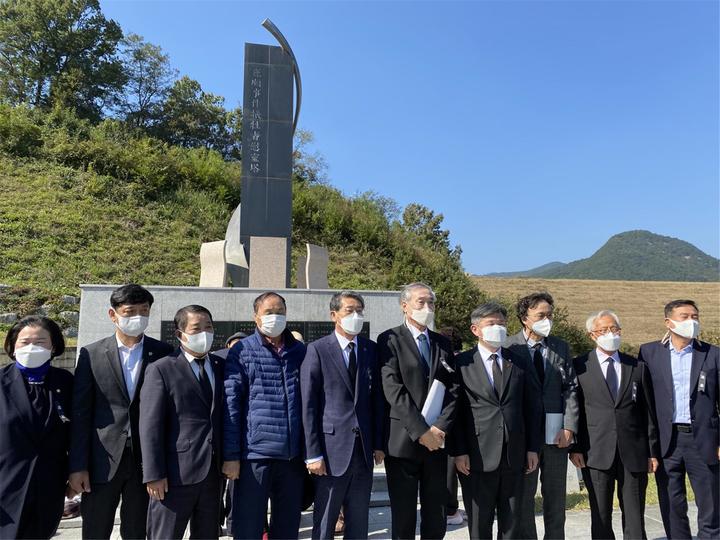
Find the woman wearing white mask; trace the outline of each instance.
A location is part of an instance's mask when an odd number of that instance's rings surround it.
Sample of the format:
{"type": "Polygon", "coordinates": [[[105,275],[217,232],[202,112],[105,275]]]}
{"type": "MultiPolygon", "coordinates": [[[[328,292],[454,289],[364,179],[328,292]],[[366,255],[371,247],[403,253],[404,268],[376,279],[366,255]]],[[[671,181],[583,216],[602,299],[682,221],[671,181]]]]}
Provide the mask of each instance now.
{"type": "Polygon", "coordinates": [[[70,442],[69,424],[73,378],[70,372],[51,366],[51,359],[64,353],[65,345],[61,330],[55,322],[45,317],[28,316],[16,323],[7,334],[4,347],[13,362],[0,371],[0,489],[0,538],[50,538],[55,532],[63,512],[67,475],[67,458],[70,442]]]}

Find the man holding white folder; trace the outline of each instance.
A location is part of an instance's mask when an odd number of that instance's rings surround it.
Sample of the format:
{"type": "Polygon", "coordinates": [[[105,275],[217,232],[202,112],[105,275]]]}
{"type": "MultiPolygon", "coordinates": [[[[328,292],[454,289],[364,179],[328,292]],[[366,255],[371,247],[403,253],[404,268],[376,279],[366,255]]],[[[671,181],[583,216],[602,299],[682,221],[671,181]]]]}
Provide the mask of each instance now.
{"type": "Polygon", "coordinates": [[[505,346],[530,364],[528,375],[537,385],[541,395],[543,414],[541,425],[543,429],[543,440],[540,449],[538,469],[524,477],[514,537],[526,539],[537,539],[535,521],[534,500],[540,475],[545,539],[564,539],[566,485],[569,447],[573,442],[578,429],[579,409],[577,394],[577,381],[568,344],[559,338],[549,335],[552,327],[554,303],[552,296],[546,292],[539,292],[525,296],[518,301],[516,308],[517,316],[523,326],[521,331],[508,338],[505,346]]]}
{"type": "Polygon", "coordinates": [[[415,539],[418,490],[420,495],[420,536],[424,539],[439,539],[445,536],[447,492],[446,488],[447,454],[444,449],[445,437],[453,422],[458,388],[454,368],[454,358],[451,344],[446,338],[429,329],[434,323],[435,295],[430,287],[422,283],[413,283],[403,288],[399,302],[406,318],[403,324],[382,333],[378,338],[378,350],[384,394],[389,405],[385,428],[385,464],[391,506],[393,539],[415,539]]]}

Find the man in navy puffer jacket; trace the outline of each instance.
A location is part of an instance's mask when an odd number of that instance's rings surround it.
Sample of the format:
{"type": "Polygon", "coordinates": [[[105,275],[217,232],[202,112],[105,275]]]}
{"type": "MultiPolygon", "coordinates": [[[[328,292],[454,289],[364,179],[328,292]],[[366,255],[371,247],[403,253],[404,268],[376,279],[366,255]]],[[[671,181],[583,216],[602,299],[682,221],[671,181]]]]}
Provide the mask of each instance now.
{"type": "Polygon", "coordinates": [[[268,536],[279,539],[298,539],[305,471],[302,450],[301,396],[299,386],[299,371],[306,352],[304,344],[294,338],[286,328],[286,305],[283,297],[273,292],[266,292],[254,300],[256,332],[233,346],[228,355],[225,366],[225,385],[226,397],[224,430],[224,459],[223,472],[229,478],[235,480],[232,513],[233,538],[250,539],[261,539],[264,529],[268,498],[273,503],[268,536]]]}

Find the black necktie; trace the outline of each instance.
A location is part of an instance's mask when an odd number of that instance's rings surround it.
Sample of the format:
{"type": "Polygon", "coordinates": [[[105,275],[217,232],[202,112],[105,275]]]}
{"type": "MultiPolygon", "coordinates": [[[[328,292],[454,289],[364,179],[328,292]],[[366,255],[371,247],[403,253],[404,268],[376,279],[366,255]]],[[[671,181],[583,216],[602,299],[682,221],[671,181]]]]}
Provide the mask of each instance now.
{"type": "Polygon", "coordinates": [[[355,391],[357,371],[357,359],[355,349],[355,343],[351,341],[348,345],[349,349],[349,354],[348,371],[350,379],[352,390],[353,388],[353,396],[355,391]]]}
{"type": "Polygon", "coordinates": [[[614,402],[617,398],[618,388],[618,379],[616,369],[614,365],[614,361],[611,357],[607,359],[608,364],[606,374],[606,382],[614,402]]]}
{"type": "Polygon", "coordinates": [[[199,372],[198,379],[204,396],[209,404],[213,404],[213,391],[207,374],[204,368],[206,357],[201,358],[195,358],[195,362],[196,362],[199,368],[199,372]]]}
{"type": "Polygon", "coordinates": [[[533,356],[533,360],[534,366],[541,384],[542,386],[544,383],[545,375],[544,364],[544,360],[542,352],[542,343],[538,343],[533,346],[534,351],[533,356]]]}
{"type": "Polygon", "coordinates": [[[490,357],[492,361],[493,386],[498,397],[500,397],[502,393],[503,381],[503,375],[497,360],[498,360],[498,355],[493,353],[490,357]]]}

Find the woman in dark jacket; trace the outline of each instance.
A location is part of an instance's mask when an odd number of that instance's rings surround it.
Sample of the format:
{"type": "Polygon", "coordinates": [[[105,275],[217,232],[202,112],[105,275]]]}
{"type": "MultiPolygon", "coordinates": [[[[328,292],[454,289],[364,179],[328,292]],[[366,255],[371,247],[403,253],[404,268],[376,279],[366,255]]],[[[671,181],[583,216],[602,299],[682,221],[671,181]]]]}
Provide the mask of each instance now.
{"type": "Polygon", "coordinates": [[[51,366],[51,358],[62,355],[65,347],[61,330],[55,322],[48,318],[31,316],[18,321],[8,332],[4,347],[13,362],[0,370],[0,538],[50,538],[56,530],[62,515],[68,475],[67,468],[67,456],[69,448],[69,425],[72,390],[72,373],[51,366]]]}

